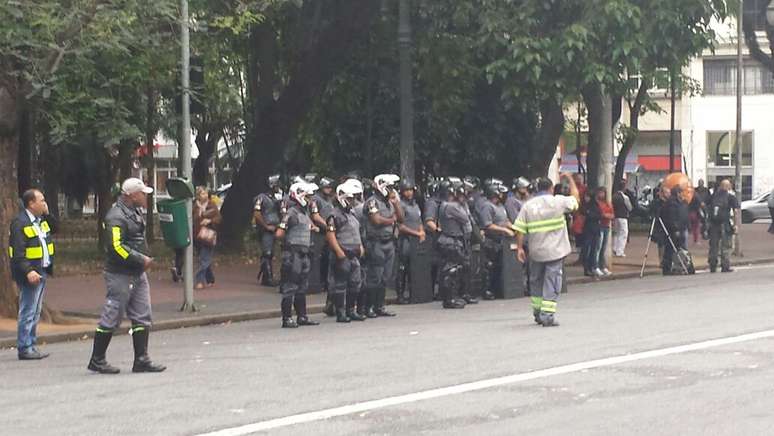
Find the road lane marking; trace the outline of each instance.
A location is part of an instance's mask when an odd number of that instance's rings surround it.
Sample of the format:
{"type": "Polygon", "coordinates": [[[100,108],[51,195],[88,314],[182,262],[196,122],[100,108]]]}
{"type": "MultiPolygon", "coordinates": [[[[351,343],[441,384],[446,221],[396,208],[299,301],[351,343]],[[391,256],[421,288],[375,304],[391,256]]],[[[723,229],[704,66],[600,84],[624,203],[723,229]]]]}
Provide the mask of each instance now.
{"type": "Polygon", "coordinates": [[[591,369],[700,350],[768,338],[774,338],[774,329],[758,332],[710,340],[677,346],[605,358],[494,378],[379,399],[316,411],[298,414],[220,430],[202,434],[198,436],[241,436],[278,428],[324,420],[331,418],[354,414],[431,399],[465,393],[532,380],[584,371],[591,369]]]}

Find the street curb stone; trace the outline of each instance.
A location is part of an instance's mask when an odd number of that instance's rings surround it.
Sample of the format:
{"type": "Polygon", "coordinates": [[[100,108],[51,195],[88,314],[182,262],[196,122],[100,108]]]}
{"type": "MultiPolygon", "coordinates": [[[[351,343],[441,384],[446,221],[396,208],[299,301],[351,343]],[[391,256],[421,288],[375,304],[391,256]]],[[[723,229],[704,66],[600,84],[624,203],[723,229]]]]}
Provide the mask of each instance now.
{"type": "MultiPolygon", "coordinates": [[[[263,311],[255,311],[224,314],[195,316],[171,320],[158,321],[153,324],[153,330],[158,331],[239,322],[279,318],[281,314],[280,310],[265,310],[263,311]]],[[[61,333],[47,334],[39,336],[39,343],[48,344],[89,339],[93,338],[94,329],[61,333]]],[[[587,284],[602,281],[624,280],[639,277],[640,272],[628,272],[601,278],[583,277],[576,277],[568,279],[568,285],[587,284]]],[[[732,262],[732,266],[744,266],[774,263],[774,258],[763,258],[761,259],[741,260],[732,262]]],[[[0,339],[0,349],[14,348],[16,344],[16,339],[11,338],[7,339],[0,339]]],[[[307,308],[309,314],[321,314],[325,305],[312,305],[307,308]]],[[[658,268],[647,268],[644,276],[652,276],[662,274],[658,268]]],[[[116,329],[115,335],[121,335],[128,334],[128,329],[116,329]]],[[[395,303],[395,299],[388,299],[387,303],[395,303]]]]}

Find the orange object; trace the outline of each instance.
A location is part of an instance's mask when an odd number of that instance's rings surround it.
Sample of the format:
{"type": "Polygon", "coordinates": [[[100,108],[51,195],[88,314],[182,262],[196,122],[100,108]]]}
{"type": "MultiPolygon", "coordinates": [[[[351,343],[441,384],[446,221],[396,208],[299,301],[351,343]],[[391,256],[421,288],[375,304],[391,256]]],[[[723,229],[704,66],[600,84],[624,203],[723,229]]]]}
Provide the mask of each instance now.
{"type": "Polygon", "coordinates": [[[685,174],[681,173],[672,173],[667,176],[664,180],[662,186],[670,190],[674,187],[677,186],[681,187],[683,191],[683,198],[685,202],[690,204],[694,196],[694,189],[692,184],[689,178],[685,174]]]}

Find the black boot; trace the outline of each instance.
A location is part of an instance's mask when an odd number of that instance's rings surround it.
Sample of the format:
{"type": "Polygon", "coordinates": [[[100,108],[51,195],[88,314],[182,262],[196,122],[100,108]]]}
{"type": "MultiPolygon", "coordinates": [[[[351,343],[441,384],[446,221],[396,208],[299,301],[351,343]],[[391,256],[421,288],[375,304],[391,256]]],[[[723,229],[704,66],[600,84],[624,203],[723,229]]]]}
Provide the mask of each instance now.
{"type": "Polygon", "coordinates": [[[295,320],[293,320],[292,316],[293,300],[293,296],[283,296],[281,301],[282,321],[282,328],[297,328],[298,326],[295,320]]]}
{"type": "Polygon", "coordinates": [[[106,360],[105,355],[112,337],[112,331],[100,328],[96,332],[94,338],[93,351],[88,365],[88,369],[95,372],[103,374],[116,374],[120,372],[118,368],[111,366],[106,360]]]}
{"type": "Polygon", "coordinates": [[[326,316],[331,317],[335,316],[336,314],[336,309],[333,300],[333,296],[329,293],[327,293],[325,306],[323,311],[326,316]]]}
{"type": "Polygon", "coordinates": [[[306,294],[299,294],[294,297],[294,304],[296,312],[297,318],[297,324],[300,326],[314,326],[319,325],[319,323],[311,320],[307,317],[306,300],[306,294]]]}
{"type": "Polygon", "coordinates": [[[363,321],[367,318],[363,315],[358,314],[355,310],[355,304],[358,298],[358,294],[354,293],[348,293],[346,296],[346,316],[352,321],[363,321]]]}
{"type": "Polygon", "coordinates": [[[379,287],[376,294],[377,297],[374,310],[377,316],[382,317],[393,317],[397,314],[387,311],[385,307],[386,289],[385,287],[379,287]]]}
{"type": "Polygon", "coordinates": [[[334,301],[335,306],[336,318],[336,322],[341,323],[349,323],[350,319],[347,315],[345,307],[345,298],[346,298],[345,294],[337,294],[332,297],[334,301]]]}
{"type": "Polygon", "coordinates": [[[275,281],[274,283],[271,257],[264,256],[261,259],[260,271],[258,277],[260,285],[270,287],[278,286],[275,281]]]}
{"type": "Polygon", "coordinates": [[[478,299],[474,297],[469,294],[465,294],[461,296],[461,299],[465,301],[467,305],[468,304],[478,304],[478,299]]]}
{"type": "Polygon", "coordinates": [[[366,288],[367,301],[365,314],[367,318],[377,318],[378,316],[374,310],[377,299],[377,294],[378,290],[374,288],[366,288]]]}
{"type": "Polygon", "coordinates": [[[361,316],[365,319],[367,319],[366,315],[367,311],[368,293],[366,289],[361,289],[357,296],[357,314],[361,316]]]}
{"type": "Polygon", "coordinates": [[[149,326],[134,326],[132,329],[132,336],[135,354],[135,358],[132,371],[136,373],[143,372],[163,372],[166,368],[164,365],[154,364],[149,357],[147,352],[149,339],[149,326]]]}
{"type": "Polygon", "coordinates": [[[401,264],[398,270],[396,282],[397,304],[401,305],[410,303],[408,297],[407,299],[406,293],[407,275],[406,266],[401,264]]]}

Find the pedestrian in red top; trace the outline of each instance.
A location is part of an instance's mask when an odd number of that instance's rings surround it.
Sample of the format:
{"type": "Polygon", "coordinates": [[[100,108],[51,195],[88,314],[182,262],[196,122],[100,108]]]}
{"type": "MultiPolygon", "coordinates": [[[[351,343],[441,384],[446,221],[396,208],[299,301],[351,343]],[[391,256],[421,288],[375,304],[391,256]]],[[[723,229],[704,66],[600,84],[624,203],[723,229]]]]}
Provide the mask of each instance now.
{"type": "Polygon", "coordinates": [[[606,253],[607,245],[609,242],[610,230],[612,221],[615,217],[613,208],[607,198],[606,188],[600,187],[595,190],[595,204],[599,211],[600,217],[599,235],[595,249],[595,257],[594,268],[592,272],[596,277],[612,275],[607,264],[606,253]]]}

